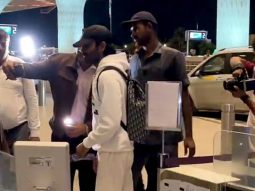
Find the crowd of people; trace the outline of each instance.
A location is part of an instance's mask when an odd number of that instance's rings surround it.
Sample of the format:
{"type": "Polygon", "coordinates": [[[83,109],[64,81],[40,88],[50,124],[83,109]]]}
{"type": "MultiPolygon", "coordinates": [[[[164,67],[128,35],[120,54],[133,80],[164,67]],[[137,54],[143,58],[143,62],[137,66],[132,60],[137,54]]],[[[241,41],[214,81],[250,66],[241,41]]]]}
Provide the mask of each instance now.
{"type": "MultiPolygon", "coordinates": [[[[165,152],[172,158],[178,159],[178,143],[183,141],[186,156],[191,157],[195,155],[195,145],[192,132],[192,108],[190,104],[188,89],[189,81],[186,72],[185,59],[183,54],[175,49],[163,46],[158,38],[158,22],[150,12],[142,11],[133,15],[130,20],[122,22],[123,29],[130,30],[135,46],[134,54],[129,58],[124,52],[117,53],[112,45],[113,40],[112,33],[105,27],[101,25],[93,25],[82,30],[82,34],[80,40],[74,43],[73,47],[77,48],[77,53],[58,53],[41,62],[32,64],[26,63],[22,60],[9,54],[10,36],[0,28],[0,150],[12,154],[15,141],[40,141],[39,129],[40,125],[37,95],[33,79],[45,80],[49,82],[51,89],[53,101],[53,115],[48,124],[52,130],[51,141],[69,142],[70,148],[71,190],[73,187],[75,172],[78,171],[80,191],[157,191],[157,181],[158,155],[161,151],[162,138],[159,131],[149,131],[142,142],[131,141],[125,127],[127,123],[127,96],[128,90],[126,80],[128,78],[138,81],[143,90],[148,81],[178,81],[182,83],[182,110],[181,117],[183,133],[166,132],[165,137],[165,152]],[[144,167],[148,175],[148,182],[145,186],[141,174],[144,167]],[[120,71],[125,77],[120,75],[120,71]]],[[[233,78],[240,78],[245,75],[253,79],[255,64],[239,57],[232,57],[230,61],[233,78]]],[[[247,105],[250,110],[246,126],[255,127],[255,103],[254,98],[238,86],[234,86],[230,91],[234,97],[239,98],[247,105]]],[[[170,164],[164,164],[164,167],[174,166],[170,164]]]]}
{"type": "Polygon", "coordinates": [[[72,54],[56,53],[43,62],[31,64],[24,63],[21,59],[8,55],[10,38],[5,31],[0,29],[0,119],[4,135],[9,147],[10,153],[13,154],[13,143],[20,140],[27,141],[40,141],[38,132],[40,125],[37,99],[35,87],[32,79],[49,80],[53,101],[53,115],[49,122],[52,131],[51,140],[68,142],[70,146],[71,166],[71,184],[73,188],[75,170],[79,172],[79,185],[81,191],[145,191],[153,191],[157,190],[157,180],[158,154],[161,149],[161,134],[157,131],[150,131],[143,141],[138,143],[130,140],[127,131],[122,127],[121,122],[126,124],[127,120],[126,108],[127,104],[126,95],[128,90],[125,80],[116,70],[104,70],[107,66],[115,67],[128,76],[126,71],[130,71],[131,78],[139,81],[143,89],[148,81],[180,81],[182,85],[182,119],[183,133],[176,133],[168,132],[165,136],[165,148],[169,157],[178,158],[178,145],[179,141],[184,141],[185,154],[192,158],[195,154],[195,145],[192,132],[192,110],[190,104],[188,89],[189,81],[186,72],[184,55],[178,50],[163,46],[157,37],[158,22],[150,12],[142,11],[133,15],[131,19],[122,23],[123,28],[131,31],[131,36],[137,45],[135,53],[128,61],[126,53],[116,53],[112,45],[113,40],[112,33],[105,27],[101,25],[93,25],[84,29],[80,40],[73,44],[78,52],[72,54]],[[148,185],[144,186],[141,173],[143,166],[146,170],[148,175],[148,185]],[[68,124],[64,120],[67,116],[70,120],[68,124]]]}

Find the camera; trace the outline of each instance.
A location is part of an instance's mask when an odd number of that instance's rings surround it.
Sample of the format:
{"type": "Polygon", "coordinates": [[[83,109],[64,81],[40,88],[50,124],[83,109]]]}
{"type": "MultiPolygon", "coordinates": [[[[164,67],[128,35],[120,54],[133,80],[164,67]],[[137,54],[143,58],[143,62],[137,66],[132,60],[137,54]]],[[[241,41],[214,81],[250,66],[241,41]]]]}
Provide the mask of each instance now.
{"type": "Polygon", "coordinates": [[[227,80],[223,82],[223,86],[225,90],[234,91],[235,91],[234,85],[235,86],[236,86],[242,90],[245,91],[255,90],[255,79],[245,79],[238,77],[240,78],[234,78],[227,80]]]}

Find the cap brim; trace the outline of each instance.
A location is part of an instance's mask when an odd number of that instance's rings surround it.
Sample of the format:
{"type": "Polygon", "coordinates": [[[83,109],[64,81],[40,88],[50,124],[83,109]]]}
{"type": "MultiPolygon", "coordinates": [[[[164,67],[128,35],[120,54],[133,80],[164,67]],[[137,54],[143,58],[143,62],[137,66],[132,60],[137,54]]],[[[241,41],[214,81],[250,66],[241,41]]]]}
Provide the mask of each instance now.
{"type": "Polygon", "coordinates": [[[80,39],[80,40],[74,43],[73,46],[73,47],[78,48],[78,47],[82,47],[82,46],[84,43],[84,39],[80,39]]]}
{"type": "Polygon", "coordinates": [[[87,38],[83,39],[85,38],[83,38],[81,39],[75,43],[74,42],[73,47],[77,48],[81,47],[85,45],[90,45],[93,41],[93,39],[87,38]]]}
{"type": "Polygon", "coordinates": [[[128,21],[123,21],[121,24],[122,26],[126,28],[127,27],[131,27],[133,23],[140,21],[141,20],[126,20],[128,21]]]}

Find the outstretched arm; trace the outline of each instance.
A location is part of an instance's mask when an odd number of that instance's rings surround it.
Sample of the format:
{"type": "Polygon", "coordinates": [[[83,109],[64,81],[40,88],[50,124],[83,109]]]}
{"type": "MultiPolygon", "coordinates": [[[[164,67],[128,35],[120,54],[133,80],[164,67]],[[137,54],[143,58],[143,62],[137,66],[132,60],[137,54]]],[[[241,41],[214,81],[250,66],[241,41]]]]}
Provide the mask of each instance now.
{"type": "Polygon", "coordinates": [[[17,62],[7,62],[3,64],[3,70],[5,73],[8,79],[14,80],[18,77],[26,78],[30,79],[34,79],[49,80],[55,71],[56,64],[55,63],[55,55],[53,55],[46,60],[42,62],[30,64],[29,63],[17,62]]]}

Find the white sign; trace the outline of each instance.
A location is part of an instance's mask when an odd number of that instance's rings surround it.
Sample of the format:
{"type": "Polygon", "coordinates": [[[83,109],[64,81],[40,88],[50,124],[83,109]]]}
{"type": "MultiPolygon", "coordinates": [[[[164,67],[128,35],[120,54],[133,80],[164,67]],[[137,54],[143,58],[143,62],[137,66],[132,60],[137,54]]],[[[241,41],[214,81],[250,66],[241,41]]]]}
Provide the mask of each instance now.
{"type": "Polygon", "coordinates": [[[154,130],[175,131],[181,131],[180,123],[181,115],[181,82],[175,82],[155,81],[149,81],[146,88],[147,114],[147,130],[154,130]]]}

